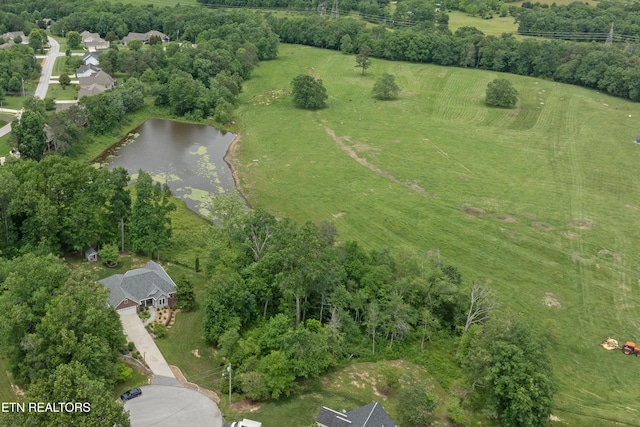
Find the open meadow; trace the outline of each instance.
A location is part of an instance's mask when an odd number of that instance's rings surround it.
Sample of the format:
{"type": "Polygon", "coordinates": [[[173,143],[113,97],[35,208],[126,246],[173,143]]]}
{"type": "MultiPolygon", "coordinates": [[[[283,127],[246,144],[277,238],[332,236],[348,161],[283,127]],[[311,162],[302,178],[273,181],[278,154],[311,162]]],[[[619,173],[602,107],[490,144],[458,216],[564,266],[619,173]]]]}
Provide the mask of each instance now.
{"type": "Polygon", "coordinates": [[[632,141],[640,134],[640,105],[603,95],[598,92],[543,80],[476,70],[374,60],[363,78],[353,56],[302,46],[282,45],[277,60],[262,63],[244,87],[238,117],[244,130],[233,160],[245,194],[252,206],[269,209],[274,215],[302,221],[334,221],[342,240],[354,239],[371,248],[409,249],[421,255],[437,249],[445,261],[461,267],[466,284],[475,279],[496,289],[501,308],[530,318],[552,337],[551,354],[559,386],[553,414],[573,425],[605,425],[612,421],[639,426],[636,406],[640,395],[640,360],[600,348],[600,342],[610,336],[619,340],[640,340],[639,322],[635,315],[640,305],[638,260],[634,258],[640,248],[640,176],[634,169],[640,161],[640,146],[632,141]],[[295,109],[288,94],[292,77],[306,72],[322,79],[329,95],[328,108],[317,111],[295,109]],[[486,84],[498,76],[508,78],[521,94],[516,109],[487,108],[483,103],[486,84]],[[369,96],[374,83],[384,73],[394,74],[402,91],[397,101],[375,101],[369,96]]]}

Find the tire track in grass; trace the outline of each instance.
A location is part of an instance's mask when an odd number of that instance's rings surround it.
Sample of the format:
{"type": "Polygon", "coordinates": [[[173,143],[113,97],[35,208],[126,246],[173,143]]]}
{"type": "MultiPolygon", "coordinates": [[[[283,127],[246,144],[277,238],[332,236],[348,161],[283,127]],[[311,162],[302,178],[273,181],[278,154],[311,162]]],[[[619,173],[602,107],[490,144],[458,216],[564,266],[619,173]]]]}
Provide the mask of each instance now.
{"type": "MultiPolygon", "coordinates": [[[[579,125],[577,115],[577,111],[579,107],[576,103],[575,98],[571,98],[567,109],[564,137],[567,141],[567,151],[572,184],[570,198],[570,209],[572,220],[584,219],[584,176],[579,158],[577,134],[579,134],[579,125]]],[[[580,293],[579,298],[585,314],[592,302],[588,282],[591,278],[583,262],[577,261],[578,274],[576,279],[580,282],[575,284],[580,293]]],[[[571,239],[571,249],[572,253],[577,253],[581,256],[584,250],[583,238],[571,239]]],[[[590,316],[581,316],[581,319],[586,318],[593,319],[590,316]]]]}
{"type": "Polygon", "coordinates": [[[469,96],[474,94],[482,83],[476,79],[469,79],[465,77],[465,73],[458,70],[450,72],[442,92],[439,96],[445,101],[438,102],[439,106],[436,115],[447,120],[451,120],[456,121],[461,120],[469,122],[476,117],[476,109],[473,102],[470,102],[469,96]],[[463,93],[468,95],[465,98],[459,95],[463,93]]]}

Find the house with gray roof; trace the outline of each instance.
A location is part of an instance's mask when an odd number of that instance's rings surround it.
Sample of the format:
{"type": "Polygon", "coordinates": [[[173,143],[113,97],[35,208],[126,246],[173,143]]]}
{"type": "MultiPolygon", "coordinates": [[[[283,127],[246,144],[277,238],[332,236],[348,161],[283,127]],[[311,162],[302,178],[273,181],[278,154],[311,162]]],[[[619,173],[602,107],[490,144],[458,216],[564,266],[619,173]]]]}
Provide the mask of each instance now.
{"type": "Polygon", "coordinates": [[[122,274],[113,275],[99,281],[110,290],[109,303],[121,315],[137,313],[142,308],[151,306],[158,308],[167,306],[171,307],[175,304],[176,286],[172,279],[160,265],[153,261],[149,261],[143,268],[134,269],[122,274]]]}
{"type": "Polygon", "coordinates": [[[340,412],[323,406],[320,410],[316,422],[319,427],[397,427],[396,424],[378,402],[374,402],[349,412],[344,411],[340,412]]]}
{"type": "Polygon", "coordinates": [[[169,42],[169,37],[165,34],[156,30],[152,30],[146,33],[141,33],[129,32],[129,34],[122,39],[122,44],[127,45],[129,41],[136,40],[141,40],[144,44],[148,44],[151,38],[155,37],[163,43],[169,42]]]}
{"type": "Polygon", "coordinates": [[[83,77],[79,77],[79,83],[81,87],[96,84],[104,86],[108,89],[110,89],[116,86],[116,80],[102,70],[100,70],[96,73],[88,76],[83,77]]]}
{"type": "Polygon", "coordinates": [[[94,52],[99,49],[107,49],[110,47],[110,43],[101,38],[98,33],[92,33],[88,31],[84,31],[81,33],[82,41],[85,45],[85,48],[90,52],[94,52]]]}
{"type": "Polygon", "coordinates": [[[0,49],[7,49],[14,45],[15,45],[15,38],[20,37],[21,41],[21,44],[28,45],[29,41],[29,37],[25,35],[23,31],[16,31],[14,32],[8,32],[1,35],[0,34],[0,38],[5,40],[4,44],[0,45],[0,49]]]}
{"type": "Polygon", "coordinates": [[[87,64],[89,65],[82,65],[77,68],[75,74],[77,78],[83,77],[87,77],[98,73],[98,72],[102,69],[92,64],[87,64]]]}
{"type": "Polygon", "coordinates": [[[99,56],[100,52],[87,52],[82,56],[82,60],[84,64],[98,66],[99,64],[99,56]]]}

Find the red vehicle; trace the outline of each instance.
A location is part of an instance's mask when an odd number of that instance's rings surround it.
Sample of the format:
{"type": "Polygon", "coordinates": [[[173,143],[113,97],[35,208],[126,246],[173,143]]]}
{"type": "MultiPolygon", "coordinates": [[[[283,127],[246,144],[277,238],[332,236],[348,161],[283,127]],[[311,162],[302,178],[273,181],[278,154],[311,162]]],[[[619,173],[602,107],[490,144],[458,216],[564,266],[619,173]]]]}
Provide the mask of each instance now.
{"type": "Polygon", "coordinates": [[[624,344],[623,349],[624,354],[629,355],[635,354],[638,357],[640,357],[640,346],[636,346],[634,342],[629,341],[624,344]]]}

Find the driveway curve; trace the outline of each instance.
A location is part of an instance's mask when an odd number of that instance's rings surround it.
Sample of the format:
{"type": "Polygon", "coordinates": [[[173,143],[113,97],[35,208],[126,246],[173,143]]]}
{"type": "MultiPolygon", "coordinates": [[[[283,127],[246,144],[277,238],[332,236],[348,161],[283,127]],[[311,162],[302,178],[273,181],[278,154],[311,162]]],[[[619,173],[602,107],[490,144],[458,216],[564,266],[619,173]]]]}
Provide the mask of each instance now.
{"type": "Polygon", "coordinates": [[[134,342],[136,348],[140,353],[155,376],[155,383],[161,382],[181,387],[175,376],[152,338],[145,328],[137,314],[121,315],[120,317],[123,328],[128,340],[134,342]]]}
{"type": "Polygon", "coordinates": [[[129,413],[132,427],[180,427],[191,426],[198,427],[202,426],[223,427],[223,418],[218,406],[211,400],[196,391],[184,388],[159,385],[142,386],[142,396],[126,401],[124,407],[129,413]]]}

